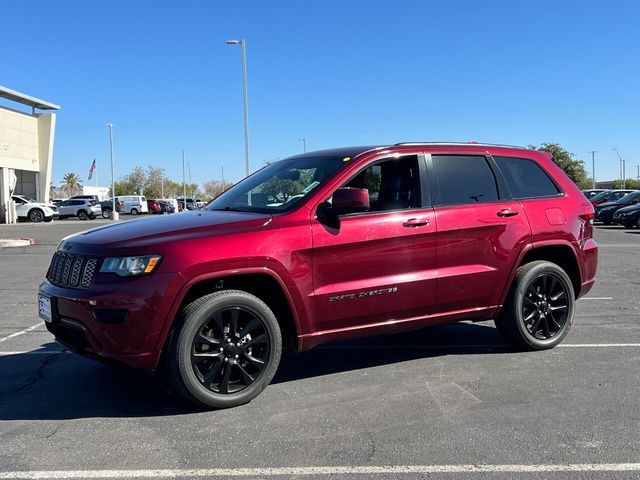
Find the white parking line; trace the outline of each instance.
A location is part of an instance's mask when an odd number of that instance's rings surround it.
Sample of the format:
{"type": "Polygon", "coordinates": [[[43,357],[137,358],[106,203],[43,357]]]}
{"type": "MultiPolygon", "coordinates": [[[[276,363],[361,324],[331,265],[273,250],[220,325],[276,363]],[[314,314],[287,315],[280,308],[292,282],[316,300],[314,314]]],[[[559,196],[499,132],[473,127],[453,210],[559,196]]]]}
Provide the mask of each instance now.
{"type": "Polygon", "coordinates": [[[355,475],[389,474],[396,475],[404,475],[450,473],[458,473],[467,475],[471,473],[540,473],[563,472],[640,472],[640,463],[606,463],[601,464],[581,464],[503,465],[417,465],[383,466],[289,467],[264,468],[212,469],[167,469],[145,470],[104,470],[26,471],[0,472],[0,479],[89,479],[156,478],[239,477],[304,476],[355,475]]]}
{"type": "MultiPolygon", "coordinates": [[[[432,350],[445,349],[449,350],[472,349],[508,349],[512,346],[505,344],[464,344],[450,345],[447,344],[443,345],[419,345],[413,346],[401,345],[393,346],[381,345],[359,346],[323,346],[317,347],[317,350],[363,350],[374,349],[378,350],[411,349],[419,349],[432,350]]],[[[567,343],[558,345],[555,348],[640,348],[640,343],[617,343],[587,344],[573,344],[567,343]]],[[[37,351],[0,351],[0,356],[23,355],[52,355],[60,353],[70,354],[74,353],[66,350],[39,350],[37,351]]]]}
{"type": "Polygon", "coordinates": [[[613,300],[613,297],[584,297],[579,300],[613,300]]]}
{"type": "Polygon", "coordinates": [[[0,338],[0,343],[4,342],[10,339],[24,334],[35,329],[44,324],[41,322],[28,328],[14,333],[2,338],[0,338]]]}

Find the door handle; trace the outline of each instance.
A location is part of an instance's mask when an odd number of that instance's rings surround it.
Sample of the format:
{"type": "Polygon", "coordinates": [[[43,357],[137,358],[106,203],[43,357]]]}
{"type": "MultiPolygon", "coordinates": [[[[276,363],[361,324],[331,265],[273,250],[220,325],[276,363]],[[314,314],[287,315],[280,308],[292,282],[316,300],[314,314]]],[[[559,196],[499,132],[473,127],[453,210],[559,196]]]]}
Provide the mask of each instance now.
{"type": "Polygon", "coordinates": [[[497,212],[497,216],[502,217],[510,217],[515,216],[519,214],[519,212],[514,210],[508,209],[503,209],[497,212]]]}
{"type": "Polygon", "coordinates": [[[424,226],[429,224],[429,220],[427,219],[422,219],[412,218],[402,223],[403,227],[409,227],[407,228],[424,226]]]}

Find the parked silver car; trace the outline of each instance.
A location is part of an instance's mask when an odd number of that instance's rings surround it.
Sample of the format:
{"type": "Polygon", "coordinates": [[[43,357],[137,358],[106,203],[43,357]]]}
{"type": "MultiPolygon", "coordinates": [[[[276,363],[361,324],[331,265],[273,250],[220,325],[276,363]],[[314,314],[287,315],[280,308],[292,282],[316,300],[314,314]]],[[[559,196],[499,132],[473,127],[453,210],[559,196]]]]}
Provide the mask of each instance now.
{"type": "Polygon", "coordinates": [[[70,199],[62,202],[58,207],[58,213],[60,219],[77,216],[80,220],[94,219],[96,216],[101,214],[102,210],[100,205],[101,204],[94,200],[82,199],[70,199]]]}

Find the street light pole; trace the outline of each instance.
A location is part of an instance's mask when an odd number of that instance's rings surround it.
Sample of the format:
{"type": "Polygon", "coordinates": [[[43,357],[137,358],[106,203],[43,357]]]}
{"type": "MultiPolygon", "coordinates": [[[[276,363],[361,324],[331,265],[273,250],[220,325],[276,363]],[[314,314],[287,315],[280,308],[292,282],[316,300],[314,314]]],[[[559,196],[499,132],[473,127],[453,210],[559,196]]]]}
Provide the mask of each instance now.
{"type": "Polygon", "coordinates": [[[626,174],[625,169],[625,162],[620,155],[616,148],[614,147],[613,149],[616,153],[619,159],[620,163],[621,184],[621,189],[625,189],[626,184],[625,179],[626,174]]]}
{"type": "Polygon", "coordinates": [[[184,149],[182,149],[182,159],[183,179],[183,211],[187,211],[186,204],[186,184],[185,163],[185,158],[184,149]]]}
{"type": "Polygon", "coordinates": [[[113,136],[112,132],[115,125],[111,123],[106,125],[109,129],[110,154],[111,167],[112,185],[111,194],[112,192],[112,211],[111,220],[119,220],[119,215],[116,209],[115,183],[114,170],[113,147],[113,136]]]}
{"type": "Polygon", "coordinates": [[[244,122],[244,134],[245,162],[246,176],[249,176],[250,170],[249,152],[248,113],[248,104],[247,81],[246,54],[246,39],[241,39],[239,40],[230,40],[226,41],[226,44],[231,45],[240,45],[241,49],[242,63],[242,76],[243,98],[244,122]]]}
{"type": "Polygon", "coordinates": [[[306,138],[305,137],[298,139],[303,142],[303,153],[306,153],[306,138]]]}
{"type": "Polygon", "coordinates": [[[597,153],[596,151],[592,151],[590,152],[592,155],[592,188],[595,189],[596,187],[595,165],[595,153],[597,153]]]}

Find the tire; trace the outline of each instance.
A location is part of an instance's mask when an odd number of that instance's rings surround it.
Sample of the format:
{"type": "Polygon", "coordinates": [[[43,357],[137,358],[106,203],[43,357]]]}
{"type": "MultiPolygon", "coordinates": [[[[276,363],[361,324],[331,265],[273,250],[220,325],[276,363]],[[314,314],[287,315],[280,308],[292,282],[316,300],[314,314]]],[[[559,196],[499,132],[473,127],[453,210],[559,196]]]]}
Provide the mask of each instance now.
{"type": "Polygon", "coordinates": [[[103,218],[107,219],[111,218],[111,214],[112,210],[110,209],[103,209],[101,214],[103,218]]]}
{"type": "Polygon", "coordinates": [[[166,364],[169,381],[178,394],[197,405],[216,409],[233,407],[248,403],[261,393],[271,381],[279,364],[282,347],[281,331],[276,318],[268,306],[258,298],[246,292],[237,290],[225,290],[203,296],[190,304],[183,310],[171,338],[166,359],[166,364]]]}
{"type": "Polygon", "coordinates": [[[136,208],[132,208],[130,212],[131,215],[138,215],[139,212],[138,211],[136,208]]]}
{"type": "Polygon", "coordinates": [[[495,320],[496,327],[502,337],[517,348],[527,350],[541,350],[553,348],[561,342],[570,330],[575,309],[575,296],[572,283],[565,271],[556,264],[546,261],[535,261],[519,267],[501,313],[495,320]]]}
{"type": "Polygon", "coordinates": [[[29,220],[34,223],[38,223],[43,221],[45,217],[43,211],[39,209],[33,209],[29,211],[28,216],[29,220]]]}
{"type": "Polygon", "coordinates": [[[86,211],[82,210],[80,210],[77,214],[78,218],[83,221],[88,219],[88,215],[86,211]]]}

